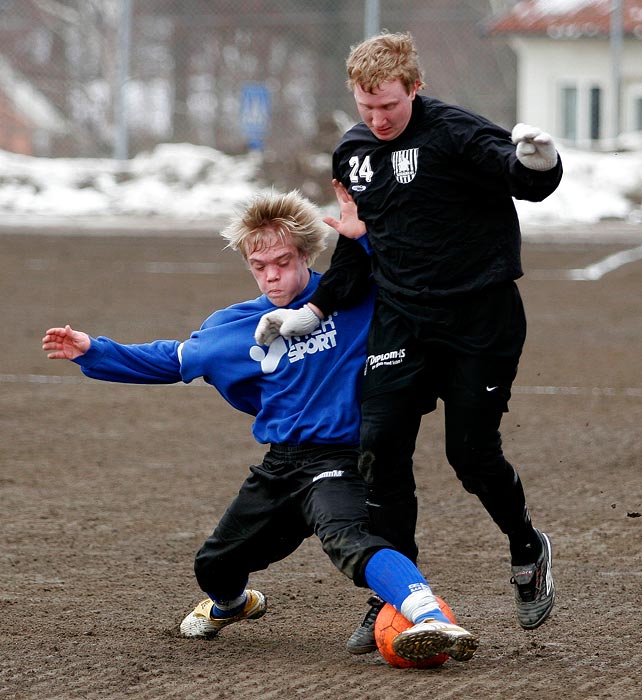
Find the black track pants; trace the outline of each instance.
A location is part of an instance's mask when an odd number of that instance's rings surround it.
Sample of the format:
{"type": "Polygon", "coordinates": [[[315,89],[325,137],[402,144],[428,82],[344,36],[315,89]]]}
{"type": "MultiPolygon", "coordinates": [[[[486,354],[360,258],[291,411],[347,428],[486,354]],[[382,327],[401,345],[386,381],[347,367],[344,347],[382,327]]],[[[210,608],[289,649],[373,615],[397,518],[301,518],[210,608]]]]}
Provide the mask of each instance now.
{"type": "Polygon", "coordinates": [[[201,589],[219,599],[231,599],[241,594],[251,572],[266,569],[270,564],[283,559],[296,550],[304,540],[314,534],[318,537],[325,552],[337,568],[359,586],[365,586],[363,570],[370,556],[379,549],[390,547],[390,542],[370,533],[366,497],[366,487],[357,470],[358,449],[324,445],[302,446],[273,445],[260,465],[251,467],[251,474],[242,485],[238,494],[196,556],[195,565],[196,577],[201,589]]]}

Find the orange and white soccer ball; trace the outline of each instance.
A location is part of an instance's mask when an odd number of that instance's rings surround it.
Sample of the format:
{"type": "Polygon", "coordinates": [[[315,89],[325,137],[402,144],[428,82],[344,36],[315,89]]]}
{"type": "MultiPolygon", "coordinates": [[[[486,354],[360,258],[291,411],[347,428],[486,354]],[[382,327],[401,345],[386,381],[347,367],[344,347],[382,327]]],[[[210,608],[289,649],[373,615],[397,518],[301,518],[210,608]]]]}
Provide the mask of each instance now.
{"type": "MultiPolygon", "coordinates": [[[[443,665],[449,657],[445,654],[440,654],[420,662],[415,662],[403,659],[394,652],[392,646],[392,641],[399,633],[414,625],[409,621],[391,605],[386,603],[377,616],[375,623],[375,638],[379,652],[390,665],[400,668],[433,668],[443,665]]],[[[442,598],[435,596],[441,610],[452,623],[456,625],[456,619],[452,610],[442,598]]]]}

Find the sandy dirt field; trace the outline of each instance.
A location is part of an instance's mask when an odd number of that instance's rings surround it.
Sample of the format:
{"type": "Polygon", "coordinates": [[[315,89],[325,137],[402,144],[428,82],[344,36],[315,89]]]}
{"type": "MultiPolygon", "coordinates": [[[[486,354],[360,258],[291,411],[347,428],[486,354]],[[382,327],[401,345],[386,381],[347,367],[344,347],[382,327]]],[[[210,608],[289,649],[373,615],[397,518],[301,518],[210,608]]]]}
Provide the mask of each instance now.
{"type": "Polygon", "coordinates": [[[39,342],[47,327],[68,323],[93,335],[104,334],[127,343],[188,336],[215,309],[256,294],[255,284],[234,253],[222,250],[220,238],[201,236],[42,235],[8,230],[0,234],[1,343],[0,396],[0,698],[16,700],[97,699],[289,699],[496,698],[587,700],[600,699],[639,700],[642,686],[642,261],[623,265],[596,281],[568,281],[563,270],[583,268],[642,241],[580,242],[524,244],[525,278],[520,282],[529,318],[529,335],[510,408],[502,428],[506,453],[522,475],[535,523],[552,536],[558,601],[551,619],[537,631],[525,632],[515,622],[507,545],[477,501],[459,486],[444,458],[441,410],[424,419],[415,460],[420,502],[420,564],[437,594],[448,600],[460,622],[482,638],[478,654],[467,664],[448,662],[437,670],[400,670],[389,667],[377,653],[356,658],[345,651],[345,641],[366,610],[367,591],[357,589],[331,566],[316,540],[309,540],[291,557],[250,580],[268,596],[269,612],[260,620],[231,626],[213,641],[184,640],[177,635],[179,621],[201,597],[192,574],[193,556],[264,449],[251,440],[250,419],[227,406],[214,390],[201,384],[153,388],[86,381],[73,363],[47,361],[39,342]]]}

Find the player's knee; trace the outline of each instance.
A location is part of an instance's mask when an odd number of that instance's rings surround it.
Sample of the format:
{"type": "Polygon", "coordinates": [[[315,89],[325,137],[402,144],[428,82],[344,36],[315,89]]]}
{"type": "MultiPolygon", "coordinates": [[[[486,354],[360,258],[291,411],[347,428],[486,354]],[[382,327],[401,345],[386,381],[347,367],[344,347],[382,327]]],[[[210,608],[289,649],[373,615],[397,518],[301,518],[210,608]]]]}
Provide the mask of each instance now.
{"type": "Polygon", "coordinates": [[[466,436],[462,439],[456,440],[446,440],[446,457],[461,481],[475,479],[481,474],[490,477],[494,475],[501,475],[506,469],[506,463],[503,453],[499,433],[495,433],[491,439],[483,440],[479,438],[475,439],[470,436],[466,436]]]}
{"type": "Polygon", "coordinates": [[[354,582],[364,565],[363,560],[368,557],[365,546],[366,534],[362,527],[357,532],[354,526],[348,526],[327,531],[319,537],[323,550],[338,570],[354,582]]]}
{"type": "Polygon", "coordinates": [[[359,458],[358,467],[359,472],[366,483],[372,483],[372,468],[374,461],[374,453],[370,450],[362,452],[359,458]]]}
{"type": "Polygon", "coordinates": [[[203,546],[197,553],[194,562],[194,571],[196,579],[200,587],[204,590],[210,590],[212,581],[216,580],[217,576],[217,565],[216,560],[213,560],[208,551],[203,546]]]}
{"type": "Polygon", "coordinates": [[[209,556],[206,551],[200,550],[195,559],[194,566],[195,577],[200,588],[204,591],[218,599],[235,599],[244,589],[248,580],[248,572],[240,569],[221,559],[209,556]]]}
{"type": "Polygon", "coordinates": [[[502,457],[490,463],[483,464],[477,463],[474,469],[456,471],[456,473],[466,491],[477,496],[482,497],[488,494],[496,493],[507,486],[512,486],[516,476],[514,468],[502,457]]]}
{"type": "Polygon", "coordinates": [[[397,455],[393,455],[383,450],[378,451],[367,449],[361,453],[358,464],[359,473],[369,487],[371,492],[378,492],[384,497],[395,499],[401,494],[415,491],[415,482],[413,474],[412,458],[402,458],[397,455]]]}
{"type": "Polygon", "coordinates": [[[388,481],[382,483],[380,482],[369,485],[367,496],[367,502],[370,511],[377,508],[385,510],[402,510],[416,503],[416,487],[414,479],[400,479],[394,482],[388,481]]]}

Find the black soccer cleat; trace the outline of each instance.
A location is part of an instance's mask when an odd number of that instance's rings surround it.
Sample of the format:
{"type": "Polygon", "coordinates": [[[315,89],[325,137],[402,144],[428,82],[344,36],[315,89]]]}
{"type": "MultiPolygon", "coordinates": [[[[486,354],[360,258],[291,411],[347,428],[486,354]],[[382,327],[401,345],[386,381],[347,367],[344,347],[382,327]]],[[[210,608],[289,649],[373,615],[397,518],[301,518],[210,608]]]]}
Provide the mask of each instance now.
{"type": "Polygon", "coordinates": [[[362,622],[354,631],[346,643],[346,647],[349,652],[353,654],[364,654],[374,652],[377,648],[374,631],[375,622],[379,612],[386,603],[376,595],[370,597],[367,601],[370,607],[362,622]]]}
{"type": "Polygon", "coordinates": [[[540,626],[549,616],[553,607],[556,593],[552,572],[552,549],[550,540],[546,534],[536,531],[542,542],[543,550],[536,563],[512,567],[512,575],[511,582],[515,587],[515,598],[517,614],[520,625],[525,629],[534,629],[540,626]]]}

